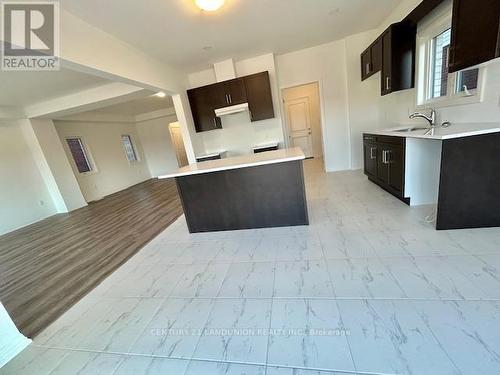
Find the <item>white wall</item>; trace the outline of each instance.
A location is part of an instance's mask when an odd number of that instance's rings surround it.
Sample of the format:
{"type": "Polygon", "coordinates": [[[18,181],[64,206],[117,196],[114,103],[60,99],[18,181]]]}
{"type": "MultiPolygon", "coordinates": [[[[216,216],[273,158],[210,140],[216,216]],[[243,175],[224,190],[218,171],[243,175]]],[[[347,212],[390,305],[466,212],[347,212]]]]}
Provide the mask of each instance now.
{"type": "Polygon", "coordinates": [[[31,341],[21,334],[16,327],[2,304],[0,302],[0,333],[1,331],[0,340],[0,368],[22,351],[31,341]]]}
{"type": "Polygon", "coordinates": [[[381,88],[380,81],[380,74],[377,74],[362,82],[360,76],[360,52],[373,42],[378,35],[375,31],[370,31],[351,36],[346,39],[346,49],[348,97],[348,112],[350,125],[351,161],[351,169],[358,169],[363,167],[363,158],[362,133],[369,130],[379,128],[379,101],[381,88]]]}
{"type": "MultiPolygon", "coordinates": [[[[204,152],[209,153],[222,150],[228,151],[228,156],[232,156],[251,153],[253,147],[260,144],[264,144],[277,141],[283,146],[284,138],[281,117],[281,109],[274,55],[273,53],[235,62],[236,77],[240,77],[264,71],[269,71],[275,114],[275,118],[256,122],[251,122],[248,113],[242,113],[231,116],[226,116],[222,118],[222,129],[199,133],[194,136],[200,140],[201,146],[197,152],[204,152]]],[[[193,73],[188,76],[190,88],[198,87],[216,82],[215,73],[213,69],[210,69],[193,73]]]]}
{"type": "Polygon", "coordinates": [[[322,118],[325,166],[328,171],[350,169],[350,147],[347,84],[346,69],[346,51],[345,40],[341,40],[306,49],[277,56],[277,68],[280,88],[284,88],[317,81],[320,86],[320,93],[322,109],[322,118]]]}
{"type": "Polygon", "coordinates": [[[140,122],[137,123],[137,129],[149,170],[150,176],[155,177],[175,171],[178,167],[174,146],[172,144],[170,133],[168,127],[170,123],[177,121],[177,117],[173,114],[172,116],[162,117],[140,122]]]}
{"type": "Polygon", "coordinates": [[[34,159],[28,143],[25,138],[21,123],[17,121],[0,121],[0,235],[43,219],[58,212],[43,178],[34,159]]]}
{"type": "Polygon", "coordinates": [[[70,161],[83,194],[87,202],[97,200],[116,192],[120,191],[150,178],[148,167],[136,128],[134,123],[127,123],[63,121],[55,121],[55,125],[70,161]],[[82,136],[97,168],[97,172],[89,174],[78,174],[71,155],[66,145],[65,137],[82,136]],[[131,135],[140,159],[137,163],[128,163],[122,144],[120,136],[125,134],[131,135]]]}
{"type": "Polygon", "coordinates": [[[54,124],[52,120],[46,119],[26,120],[28,131],[32,130],[34,136],[32,150],[37,150],[40,154],[37,156],[39,164],[43,161],[43,165],[39,166],[40,170],[46,181],[46,184],[52,196],[54,202],[58,208],[58,212],[68,212],[83,207],[87,205],[74,174],[54,124]]]}

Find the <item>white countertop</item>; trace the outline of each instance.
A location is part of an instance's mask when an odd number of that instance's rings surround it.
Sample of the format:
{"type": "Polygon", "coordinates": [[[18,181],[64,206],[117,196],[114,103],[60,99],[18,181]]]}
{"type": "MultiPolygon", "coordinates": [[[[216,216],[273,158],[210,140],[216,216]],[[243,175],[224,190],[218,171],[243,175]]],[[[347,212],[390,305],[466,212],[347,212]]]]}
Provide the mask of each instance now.
{"type": "Polygon", "coordinates": [[[222,151],[218,151],[196,156],[196,158],[208,158],[217,156],[222,155],[228,152],[225,150],[220,150],[222,151]]]}
{"type": "Polygon", "coordinates": [[[249,167],[272,164],[291,161],[301,160],[305,159],[305,155],[299,147],[295,147],[262,153],[245,155],[236,157],[208,161],[192,164],[179,169],[176,172],[157,177],[161,179],[199,174],[249,167]]]}
{"type": "Polygon", "coordinates": [[[272,142],[270,143],[257,145],[252,148],[255,150],[257,150],[265,148],[278,147],[278,142],[272,142]]]}
{"type": "Polygon", "coordinates": [[[411,124],[389,129],[370,131],[364,132],[367,134],[394,136],[410,138],[430,139],[439,140],[443,140],[466,137],[500,132],[500,123],[491,123],[463,124],[453,123],[449,128],[436,127],[436,128],[433,134],[425,135],[427,129],[412,131],[413,132],[397,131],[398,129],[407,128],[413,126],[417,127],[422,125],[417,123],[412,125],[411,124]]]}

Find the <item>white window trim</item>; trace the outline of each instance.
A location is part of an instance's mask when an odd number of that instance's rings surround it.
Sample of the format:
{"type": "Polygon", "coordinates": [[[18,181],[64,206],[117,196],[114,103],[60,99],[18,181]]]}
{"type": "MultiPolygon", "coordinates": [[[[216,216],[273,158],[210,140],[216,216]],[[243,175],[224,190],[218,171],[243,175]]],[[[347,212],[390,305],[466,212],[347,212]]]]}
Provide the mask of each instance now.
{"type": "Polygon", "coordinates": [[[95,162],[88,144],[83,136],[65,136],[64,138],[65,140],[64,145],[68,153],[69,159],[70,157],[72,167],[74,171],[76,176],[84,176],[91,175],[99,173],[99,171],[95,162]],[[66,140],[76,139],[76,138],[80,139],[83,146],[87,161],[90,165],[92,171],[80,173],[75,161],[68,144],[66,140]]]}
{"type": "Polygon", "coordinates": [[[130,166],[141,162],[141,157],[139,151],[133,138],[131,134],[122,134],[120,138],[120,139],[125,156],[126,159],[130,166]],[[127,154],[127,151],[123,142],[123,137],[125,136],[129,137],[133,149],[137,160],[134,161],[130,161],[127,154]]]}
{"type": "Polygon", "coordinates": [[[442,33],[451,27],[452,20],[451,7],[446,7],[444,11],[425,21],[419,27],[417,34],[417,98],[416,108],[419,110],[431,107],[435,108],[439,108],[471,104],[482,102],[484,98],[484,90],[486,75],[486,71],[483,67],[479,67],[478,80],[478,84],[477,89],[471,90],[471,96],[467,96],[463,93],[456,93],[456,85],[458,73],[450,73],[448,77],[448,91],[446,96],[437,98],[429,98],[430,94],[431,84],[430,80],[432,65],[431,67],[432,42],[433,38],[442,33]]]}

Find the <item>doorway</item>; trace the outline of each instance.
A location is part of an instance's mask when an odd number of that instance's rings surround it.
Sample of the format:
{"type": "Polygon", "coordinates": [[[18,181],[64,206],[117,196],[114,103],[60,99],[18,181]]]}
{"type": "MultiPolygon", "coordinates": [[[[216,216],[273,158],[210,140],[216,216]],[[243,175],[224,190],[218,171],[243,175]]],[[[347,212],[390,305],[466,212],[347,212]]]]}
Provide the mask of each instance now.
{"type": "Polygon", "coordinates": [[[321,158],[323,155],[322,138],[321,121],[321,113],[319,87],[318,82],[282,89],[285,118],[289,140],[289,145],[293,147],[301,147],[304,153],[307,158],[321,158]]]}
{"type": "Polygon", "coordinates": [[[169,124],[169,130],[172,142],[176,155],[179,167],[182,167],[188,165],[188,160],[181,131],[180,126],[178,122],[174,122],[169,124]]]}

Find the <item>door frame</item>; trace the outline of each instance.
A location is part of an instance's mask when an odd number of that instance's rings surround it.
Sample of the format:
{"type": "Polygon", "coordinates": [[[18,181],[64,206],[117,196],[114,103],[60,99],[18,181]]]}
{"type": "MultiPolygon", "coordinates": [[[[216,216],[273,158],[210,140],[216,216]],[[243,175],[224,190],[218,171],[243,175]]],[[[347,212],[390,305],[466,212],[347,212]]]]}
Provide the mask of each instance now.
{"type": "Polygon", "coordinates": [[[182,129],[178,121],[175,121],[170,123],[167,126],[169,132],[170,138],[176,157],[179,168],[181,168],[179,157],[176,146],[175,146],[172,132],[172,128],[177,128],[179,129],[183,147],[185,152],[188,164],[185,165],[189,165],[189,160],[187,156],[187,151],[185,146],[184,137],[182,133],[182,129]]]}
{"type": "Polygon", "coordinates": [[[326,135],[325,121],[323,89],[323,85],[321,80],[312,80],[314,81],[297,82],[288,85],[280,86],[279,91],[280,107],[283,118],[282,120],[284,125],[283,127],[284,143],[286,147],[290,147],[290,132],[289,125],[286,120],[285,106],[284,99],[284,91],[287,89],[313,84],[317,84],[318,90],[320,109],[320,125],[322,142],[321,143],[322,147],[323,161],[323,168],[326,172],[325,149],[326,149],[325,142],[325,133],[326,135]]]}

